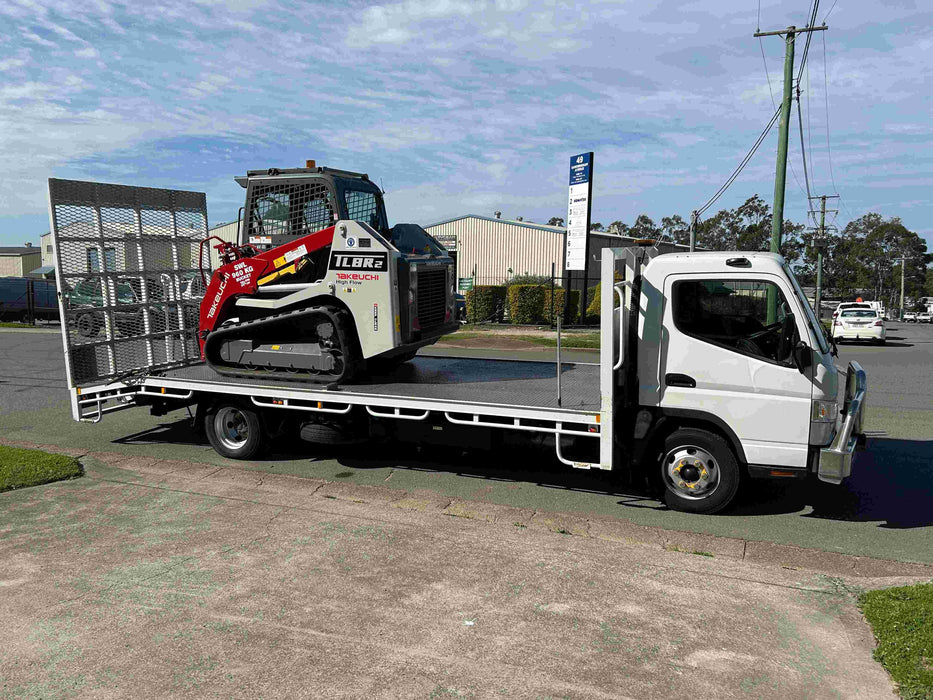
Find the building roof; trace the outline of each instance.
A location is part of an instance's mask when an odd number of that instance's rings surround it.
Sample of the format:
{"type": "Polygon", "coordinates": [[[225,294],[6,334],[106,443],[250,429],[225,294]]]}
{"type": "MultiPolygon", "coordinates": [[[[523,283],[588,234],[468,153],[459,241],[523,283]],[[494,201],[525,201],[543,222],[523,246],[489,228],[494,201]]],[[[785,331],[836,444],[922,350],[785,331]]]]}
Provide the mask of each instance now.
{"type": "MultiPolygon", "coordinates": [[[[502,223],[562,234],[566,234],[566,228],[539,224],[523,221],[510,220],[472,214],[468,214],[424,226],[427,229],[469,218],[473,218],[498,223],[502,223]]],[[[591,230],[590,235],[619,240],[621,242],[633,242],[642,239],[604,231],[595,231],[591,230]]],[[[670,241],[660,241],[663,244],[686,250],[688,246],[670,241]]],[[[706,250],[701,248],[697,250],[706,250]]]]}
{"type": "Polygon", "coordinates": [[[18,247],[0,247],[0,255],[17,256],[28,254],[41,254],[41,248],[37,246],[30,247],[20,246],[18,247]]]}
{"type": "Polygon", "coordinates": [[[562,234],[566,232],[566,228],[533,223],[524,221],[510,220],[472,214],[468,214],[456,217],[431,224],[423,227],[426,229],[458,221],[469,218],[479,219],[496,223],[501,223],[562,234]]]}

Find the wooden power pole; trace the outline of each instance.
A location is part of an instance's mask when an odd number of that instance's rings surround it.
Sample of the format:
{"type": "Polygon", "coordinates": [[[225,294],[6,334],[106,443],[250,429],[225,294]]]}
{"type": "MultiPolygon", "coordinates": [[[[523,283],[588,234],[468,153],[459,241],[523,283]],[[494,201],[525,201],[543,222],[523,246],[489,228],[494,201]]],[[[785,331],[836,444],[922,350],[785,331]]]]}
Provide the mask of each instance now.
{"type": "MultiPolygon", "coordinates": [[[[810,198],[820,200],[820,221],[819,226],[814,233],[812,247],[816,249],[817,253],[816,283],[815,298],[815,311],[819,319],[820,313],[822,297],[822,276],[823,254],[827,247],[826,238],[827,227],[825,219],[827,211],[826,206],[826,200],[838,198],[840,195],[823,195],[810,198]]],[[[816,211],[812,210],[809,212],[815,216],[816,211]]],[[[837,210],[828,210],[832,213],[837,213],[837,210]]],[[[836,230],[831,225],[831,230],[836,230]]]]}
{"type": "Polygon", "coordinates": [[[793,25],[784,30],[765,32],[755,32],[754,37],[781,35],[785,40],[785,53],[783,94],[779,126],[779,135],[774,192],[771,245],[770,249],[772,253],[779,253],[782,240],[783,217],[785,193],[790,113],[793,90],[794,50],[796,34],[825,30],[829,27],[825,24],[821,26],[814,26],[798,29],[793,25]]]}

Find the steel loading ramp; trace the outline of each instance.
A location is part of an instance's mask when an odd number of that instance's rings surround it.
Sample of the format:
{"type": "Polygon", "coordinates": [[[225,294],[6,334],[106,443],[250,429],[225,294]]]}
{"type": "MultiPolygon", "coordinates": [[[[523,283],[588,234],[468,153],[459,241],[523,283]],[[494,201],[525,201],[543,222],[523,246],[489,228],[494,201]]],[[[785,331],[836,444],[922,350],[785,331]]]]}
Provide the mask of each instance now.
{"type": "Polygon", "coordinates": [[[198,259],[200,241],[207,236],[206,198],[203,193],[56,179],[49,179],[49,209],[67,369],[70,387],[80,387],[200,361],[197,338],[199,306],[203,294],[198,259]]]}

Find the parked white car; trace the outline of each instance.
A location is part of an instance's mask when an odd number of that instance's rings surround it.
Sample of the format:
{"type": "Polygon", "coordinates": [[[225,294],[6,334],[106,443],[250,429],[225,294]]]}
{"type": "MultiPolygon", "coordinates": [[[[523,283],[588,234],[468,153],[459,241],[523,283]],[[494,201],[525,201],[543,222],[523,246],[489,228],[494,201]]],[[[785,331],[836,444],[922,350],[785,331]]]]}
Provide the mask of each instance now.
{"type": "Polygon", "coordinates": [[[907,311],[909,312],[904,312],[903,321],[906,323],[913,323],[918,321],[918,316],[917,312],[907,311]]]}
{"type": "Polygon", "coordinates": [[[876,309],[850,308],[841,311],[837,317],[833,319],[832,328],[832,336],[838,342],[845,340],[863,340],[881,344],[885,344],[886,334],[884,321],[876,309]]]}
{"type": "Polygon", "coordinates": [[[872,309],[873,307],[871,302],[841,302],[837,307],[833,313],[833,319],[837,319],[841,312],[847,309],[872,309]]]}
{"type": "Polygon", "coordinates": [[[921,312],[917,314],[917,321],[920,323],[933,323],[933,315],[929,312],[921,312]]]}

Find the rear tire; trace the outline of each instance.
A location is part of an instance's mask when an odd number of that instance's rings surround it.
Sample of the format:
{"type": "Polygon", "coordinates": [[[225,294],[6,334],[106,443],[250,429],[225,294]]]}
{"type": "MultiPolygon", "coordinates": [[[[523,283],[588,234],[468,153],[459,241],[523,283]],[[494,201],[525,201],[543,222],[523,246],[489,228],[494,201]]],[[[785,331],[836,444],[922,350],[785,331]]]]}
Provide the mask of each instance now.
{"type": "Polygon", "coordinates": [[[265,443],[264,427],[260,417],[256,411],[233,402],[219,402],[212,405],[206,412],[204,426],[207,437],[213,448],[221,455],[232,459],[247,460],[259,454],[265,443]]]}
{"type": "Polygon", "coordinates": [[[729,505],[737,493],[741,478],[739,466],[732,449],[724,439],[715,433],[693,428],[683,428],[677,430],[666,439],[664,445],[664,454],[659,464],[664,492],[664,501],[671,509],[684,512],[710,514],[718,512],[729,505]]]}

